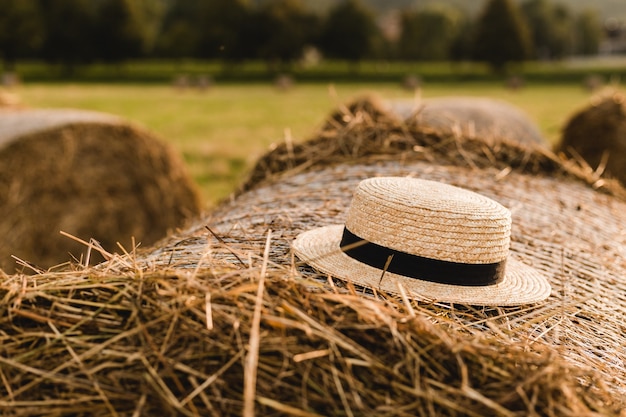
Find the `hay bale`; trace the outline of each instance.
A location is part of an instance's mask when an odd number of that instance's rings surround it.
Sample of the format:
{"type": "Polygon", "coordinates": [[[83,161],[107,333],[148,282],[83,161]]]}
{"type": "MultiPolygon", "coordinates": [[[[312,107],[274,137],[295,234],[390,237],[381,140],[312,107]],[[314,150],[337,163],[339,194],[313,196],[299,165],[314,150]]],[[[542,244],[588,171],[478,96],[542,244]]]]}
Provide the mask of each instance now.
{"type": "Polygon", "coordinates": [[[8,271],[14,270],[15,262],[11,255],[45,268],[80,257],[88,248],[62,235],[62,231],[84,240],[95,239],[108,251],[118,251],[117,241],[128,250],[133,250],[132,237],[139,244],[148,245],[165,236],[169,230],[182,225],[184,220],[200,212],[199,194],[178,155],[150,132],[108,114],[71,110],[27,110],[0,113],[0,267],[8,271]]]}
{"type": "Polygon", "coordinates": [[[606,176],[616,178],[626,185],[626,108],[624,95],[618,93],[607,96],[599,97],[588,106],[572,115],[565,125],[559,142],[554,151],[562,153],[571,158],[584,160],[589,166],[591,170],[597,170],[606,176]]]}
{"type": "Polygon", "coordinates": [[[481,138],[485,140],[505,140],[528,144],[546,145],[546,141],[543,137],[538,127],[519,109],[505,101],[487,98],[475,97],[442,97],[418,101],[398,100],[390,101],[389,106],[391,111],[408,121],[419,124],[425,128],[435,129],[445,134],[454,134],[481,138]]]}
{"type": "Polygon", "coordinates": [[[258,415],[395,415],[480,416],[488,415],[617,416],[626,405],[626,346],[622,320],[626,312],[626,264],[623,260],[626,238],[621,230],[626,216],[624,189],[604,182],[593,187],[589,177],[546,153],[505,143],[492,144],[426,133],[401,124],[371,122],[322,131],[316,138],[291,148],[293,168],[265,180],[151,248],[75,273],[4,277],[0,282],[0,355],[1,366],[0,403],[15,415],[48,414],[120,414],[241,415],[252,410],[258,415]],[[469,188],[499,201],[513,210],[512,252],[550,277],[554,291],[549,300],[537,305],[506,308],[478,308],[438,303],[416,303],[381,294],[373,295],[331,279],[297,263],[290,254],[290,242],[302,230],[343,221],[355,185],[362,179],[377,175],[412,175],[469,188]]]}
{"type": "MultiPolygon", "coordinates": [[[[185,231],[134,261],[138,265],[192,270],[203,264],[225,264],[245,270],[252,267],[248,253],[262,254],[268,228],[274,235],[268,255],[271,266],[286,268],[283,279],[300,281],[321,293],[334,292],[347,305],[355,306],[362,290],[329,279],[304,265],[294,264],[289,245],[300,231],[343,222],[354,188],[361,179],[382,175],[412,176],[444,182],[476,191],[502,203],[513,210],[512,253],[549,277],[554,291],[546,303],[516,308],[479,308],[433,303],[401,308],[407,320],[412,313],[432,324],[447,337],[470,336],[460,345],[488,340],[497,357],[507,356],[519,364],[527,360],[508,350],[518,347],[542,355],[552,355],[563,369],[531,369],[531,379],[541,376],[565,384],[558,395],[542,381],[531,392],[508,392],[517,399],[507,404],[503,399],[508,371],[488,385],[471,385],[473,389],[504,408],[496,413],[577,415],[595,411],[603,415],[618,415],[626,394],[626,337],[622,323],[626,310],[626,264],[623,260],[626,243],[622,225],[626,222],[626,191],[616,182],[601,181],[574,165],[566,164],[543,148],[532,148],[504,142],[489,145],[479,139],[459,139],[453,136],[439,136],[402,125],[370,122],[320,132],[319,136],[291,148],[292,169],[268,176],[185,231]],[[522,398],[550,393],[534,407],[522,398]],[[568,375],[578,374],[578,382],[566,389],[568,375]]],[[[433,415],[483,415],[495,413],[463,402],[439,402],[427,405],[421,399],[445,396],[463,384],[463,377],[455,374],[435,389],[431,386],[413,391],[415,404],[391,402],[393,408],[407,407],[407,414],[421,414],[421,407],[434,406],[433,415]],[[464,404],[460,411],[455,404],[464,404]]],[[[367,332],[347,331],[351,342],[378,357],[377,343],[367,338],[367,332]]],[[[352,381],[349,394],[375,395],[362,386],[372,377],[355,373],[345,378],[352,381]]],[[[482,378],[492,360],[479,355],[470,357],[477,366],[466,371],[482,378]]],[[[272,391],[284,403],[295,407],[307,393],[295,392],[292,400],[272,391]]],[[[375,411],[352,397],[348,404],[366,415],[375,411]]],[[[435,366],[442,361],[426,354],[416,359],[422,366],[435,366]]],[[[386,365],[401,370],[406,352],[399,353],[386,365]]],[[[315,306],[309,305],[313,321],[327,316],[315,306]]],[[[381,389],[396,398],[395,386],[382,383],[381,389]]],[[[332,368],[333,360],[320,359],[314,366],[332,368]]],[[[279,161],[288,155],[286,151],[265,159],[279,161]]],[[[265,361],[263,370],[273,375],[279,369],[270,367],[265,361]]],[[[423,387],[423,375],[412,381],[413,386],[423,387]]],[[[271,281],[269,292],[275,295],[276,281],[271,281]]],[[[284,372],[297,372],[295,363],[284,372]]],[[[387,313],[381,314],[379,321],[385,323],[387,313]]],[[[347,320],[347,328],[360,325],[347,320]]],[[[428,352],[439,347],[426,344],[428,352]]],[[[271,344],[264,344],[262,348],[272,351],[271,344]]],[[[298,349],[284,344],[281,349],[298,349]]],[[[440,373],[450,369],[444,364],[440,373]]],[[[361,329],[373,329],[366,324],[361,329]]]]}
{"type": "Polygon", "coordinates": [[[284,174],[365,157],[374,158],[403,158],[411,155],[425,147],[434,147],[448,151],[444,158],[450,158],[453,163],[462,163],[465,157],[456,151],[459,142],[472,153],[479,153],[482,157],[474,162],[486,167],[495,164],[529,165],[540,170],[559,170],[560,165],[546,147],[527,138],[534,137],[532,124],[526,124],[527,120],[516,127],[514,121],[519,114],[517,110],[507,105],[496,106],[489,100],[476,100],[486,106],[472,110],[468,107],[474,100],[453,101],[441,100],[442,107],[463,108],[461,114],[465,117],[472,114],[473,120],[480,120],[479,124],[470,126],[480,126],[482,130],[462,129],[460,124],[450,124],[449,113],[435,111],[437,106],[427,106],[417,109],[408,101],[385,101],[375,95],[359,97],[331,112],[319,132],[306,142],[297,144],[282,143],[260,158],[252,169],[247,180],[242,186],[242,190],[248,190],[259,184],[284,174]],[[504,131],[498,136],[494,136],[496,123],[503,129],[507,120],[512,127],[510,133],[504,131]],[[497,151],[496,155],[484,154],[485,144],[490,145],[497,151]],[[525,156],[531,151],[542,156],[530,160],[525,156]],[[499,108],[492,113],[485,110],[499,108]],[[510,112],[510,118],[502,116],[510,112]],[[501,123],[496,116],[503,118],[501,123]]]}

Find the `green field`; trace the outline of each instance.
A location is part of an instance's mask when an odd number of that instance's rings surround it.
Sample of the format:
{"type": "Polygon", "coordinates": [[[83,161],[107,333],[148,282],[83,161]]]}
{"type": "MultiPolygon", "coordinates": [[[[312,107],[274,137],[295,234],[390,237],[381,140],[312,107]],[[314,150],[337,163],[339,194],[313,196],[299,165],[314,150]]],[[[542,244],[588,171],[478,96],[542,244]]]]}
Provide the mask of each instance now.
{"type": "MultiPolygon", "coordinates": [[[[25,83],[14,90],[26,106],[76,108],[102,111],[122,116],[148,128],[170,143],[183,154],[193,176],[200,186],[207,204],[212,204],[229,195],[245,177],[247,171],[258,157],[268,150],[272,143],[281,142],[287,133],[296,141],[304,140],[311,136],[329,113],[340,104],[360,95],[372,93],[384,98],[413,98],[413,93],[402,89],[398,83],[345,83],[334,85],[319,83],[301,83],[286,91],[279,91],[269,83],[217,84],[205,91],[189,90],[179,91],[168,85],[157,84],[25,83]]],[[[568,83],[529,85],[518,91],[506,90],[500,82],[426,84],[422,92],[423,98],[450,95],[467,95],[493,97],[505,100],[523,109],[539,126],[550,141],[557,141],[561,127],[573,111],[588,104],[590,95],[579,83],[568,83]]]]}

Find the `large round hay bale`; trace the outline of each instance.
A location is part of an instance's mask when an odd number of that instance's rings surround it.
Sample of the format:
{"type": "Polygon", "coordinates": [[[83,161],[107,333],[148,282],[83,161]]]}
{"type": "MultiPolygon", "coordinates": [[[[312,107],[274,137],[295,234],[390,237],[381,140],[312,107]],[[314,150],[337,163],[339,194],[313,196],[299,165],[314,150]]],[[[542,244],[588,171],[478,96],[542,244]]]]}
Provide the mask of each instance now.
{"type": "MultiPolygon", "coordinates": [[[[476,346],[489,340],[495,356],[505,355],[518,364],[528,359],[508,351],[516,347],[552,359],[559,369],[535,368],[526,376],[532,380],[544,376],[561,387],[557,389],[543,380],[535,386],[507,391],[505,380],[520,378],[518,387],[526,386],[525,378],[494,369],[497,359],[470,355],[458,360],[467,366],[466,373],[476,377],[469,391],[453,389],[467,383],[459,374],[434,388],[422,386],[429,377],[417,375],[410,385],[416,388],[412,410],[399,395],[391,394],[393,407],[405,407],[415,413],[433,396],[443,399],[435,404],[433,415],[492,415],[481,403],[464,402],[476,391],[503,415],[516,412],[545,414],[574,415],[596,411],[603,415],[618,415],[626,394],[626,337],[622,322],[626,312],[626,263],[622,260],[626,247],[623,225],[626,221],[626,192],[617,182],[599,182],[571,164],[564,164],[546,149],[506,142],[488,144],[479,138],[459,138],[390,122],[384,129],[374,120],[324,132],[308,141],[292,146],[288,151],[278,147],[263,161],[284,161],[288,154],[293,168],[268,175],[261,181],[250,183],[246,191],[217,207],[209,216],[133,261],[144,266],[194,270],[200,265],[228,265],[245,271],[256,266],[250,254],[263,254],[268,229],[274,236],[268,251],[269,268],[285,268],[283,279],[295,278],[316,291],[345,294],[344,304],[358,310],[357,294],[366,293],[304,266],[291,256],[290,246],[297,233],[321,226],[343,223],[354,189],[360,180],[376,176],[411,176],[448,183],[479,192],[513,210],[512,253],[547,276],[554,290],[546,303],[512,308],[477,308],[438,303],[414,304],[404,312],[415,319],[435,323],[446,338],[471,334],[470,341],[461,342],[476,346]],[[566,375],[579,374],[572,386],[566,375]],[[476,382],[494,377],[487,386],[476,382]],[[525,401],[533,395],[537,401],[525,401]]],[[[352,346],[375,351],[380,339],[372,345],[367,333],[377,326],[364,325],[361,331],[348,332],[352,346]]],[[[297,392],[288,398],[264,385],[263,395],[294,406],[302,399],[297,392]]],[[[349,375],[357,382],[348,390],[365,394],[373,373],[349,375]]],[[[329,370],[325,377],[332,378],[332,359],[324,357],[312,367],[329,370]]],[[[351,397],[349,404],[365,414],[374,412],[372,407],[351,397]]],[[[388,357],[390,368],[402,369],[407,353],[401,348],[396,362],[388,357]]],[[[418,360],[421,367],[442,365],[425,352],[418,360]]],[[[265,375],[275,375],[278,363],[263,362],[265,375]]],[[[314,315],[318,308],[308,304],[313,319],[305,327],[324,319],[314,315]]],[[[306,371],[293,364],[288,370],[304,377],[306,371]]],[[[285,294],[280,294],[286,312],[292,304],[285,294]]],[[[299,340],[299,347],[282,344],[280,350],[298,349],[304,342],[299,340]]],[[[210,282],[232,292],[231,283],[222,283],[210,282]]],[[[281,285],[272,280],[270,294],[281,285]]],[[[342,322],[345,329],[361,324],[342,322]]],[[[449,371],[424,371],[428,376],[449,371]]],[[[375,319],[386,323],[383,313],[375,319]]],[[[270,342],[261,349],[272,350],[270,342]]],[[[393,383],[383,389],[394,391],[393,383]]],[[[439,349],[432,345],[423,349],[439,349]]]]}
{"type": "Polygon", "coordinates": [[[589,105],[572,115],[565,125],[562,134],[561,139],[555,148],[556,152],[560,152],[580,162],[588,164],[590,168],[611,177],[616,178],[626,185],[626,96],[617,93],[609,96],[597,98],[589,105]]]}
{"type": "MultiPolygon", "coordinates": [[[[84,111],[55,109],[0,112],[0,267],[11,272],[15,266],[14,256],[38,266],[45,268],[80,257],[88,251],[86,246],[62,235],[61,231],[86,241],[94,238],[108,251],[119,251],[118,242],[127,250],[133,250],[132,242],[148,245],[165,236],[169,230],[182,225],[186,219],[199,213],[201,208],[198,191],[187,172],[182,159],[168,146],[153,134],[112,115],[84,111]]],[[[100,259],[95,250],[92,259],[100,259]]]]}
{"type": "Polygon", "coordinates": [[[443,136],[401,124],[361,122],[322,132],[310,141],[274,151],[277,161],[291,155],[292,169],[269,176],[151,248],[72,274],[47,273],[33,277],[11,276],[0,281],[0,357],[3,379],[0,390],[0,406],[18,415],[37,414],[44,406],[49,414],[296,415],[401,415],[482,416],[486,415],[617,416],[626,405],[626,357],[623,318],[626,313],[626,239],[621,228],[626,220],[624,189],[609,181],[592,186],[583,173],[542,151],[507,143],[487,144],[480,140],[443,136]],[[513,210],[512,251],[520,259],[547,274],[554,290],[548,301],[530,306],[495,308],[413,302],[398,297],[369,293],[322,275],[296,261],[289,248],[295,236],[304,230],[344,221],[354,188],[361,179],[379,175],[413,176],[462,186],[493,198],[513,210]]]}
{"type": "Polygon", "coordinates": [[[546,145],[546,141],[535,123],[520,109],[505,101],[490,98],[476,97],[440,97],[416,101],[404,100],[395,100],[389,101],[389,106],[392,112],[407,120],[427,128],[435,129],[445,134],[454,134],[482,138],[486,140],[508,140],[521,143],[546,145]]]}

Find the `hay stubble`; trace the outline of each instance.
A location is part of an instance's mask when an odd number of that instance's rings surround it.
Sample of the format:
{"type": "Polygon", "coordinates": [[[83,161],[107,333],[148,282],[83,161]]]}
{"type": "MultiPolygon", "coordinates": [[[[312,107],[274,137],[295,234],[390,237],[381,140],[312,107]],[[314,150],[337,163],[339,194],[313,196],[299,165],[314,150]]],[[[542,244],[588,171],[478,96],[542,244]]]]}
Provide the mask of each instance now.
{"type": "Polygon", "coordinates": [[[622,189],[607,182],[594,191],[597,180],[548,154],[503,143],[495,145],[440,136],[363,112],[308,142],[282,146],[262,159],[243,192],[156,246],[113,259],[99,266],[61,273],[3,277],[0,284],[0,406],[17,415],[31,415],[45,407],[49,414],[118,414],[241,415],[254,392],[254,410],[258,415],[503,416],[540,415],[554,416],[619,415],[623,405],[623,334],[620,318],[626,303],[619,290],[624,287],[623,239],[617,226],[625,212],[622,189]],[[513,308],[481,308],[414,301],[363,290],[319,274],[294,260],[289,244],[300,231],[342,221],[354,187],[362,178],[377,175],[412,175],[469,188],[502,202],[513,211],[512,252],[551,277],[555,291],[547,303],[513,308]],[[256,381],[249,380],[253,363],[256,381]]]}
{"type": "Polygon", "coordinates": [[[84,240],[95,239],[108,251],[119,251],[118,243],[131,252],[135,244],[150,245],[201,211],[198,190],[188,174],[180,156],[150,132],[110,116],[96,116],[88,112],[64,110],[25,111],[0,113],[0,183],[0,267],[10,271],[16,270],[14,256],[44,269],[85,256],[85,247],[60,234],[64,232],[84,240]]]}

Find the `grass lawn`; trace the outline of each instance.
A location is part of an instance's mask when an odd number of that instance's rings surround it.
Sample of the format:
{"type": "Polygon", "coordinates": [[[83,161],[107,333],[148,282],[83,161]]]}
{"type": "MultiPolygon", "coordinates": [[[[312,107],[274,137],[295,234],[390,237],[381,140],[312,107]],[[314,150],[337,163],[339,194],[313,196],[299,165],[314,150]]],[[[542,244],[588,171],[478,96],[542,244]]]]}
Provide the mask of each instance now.
{"type": "MultiPolygon", "coordinates": [[[[290,91],[279,91],[268,83],[236,84],[218,84],[205,91],[179,91],[168,85],[100,84],[27,84],[20,85],[15,91],[25,105],[32,107],[68,107],[102,111],[122,116],[147,127],[175,146],[184,156],[195,179],[201,187],[206,202],[210,205],[227,196],[245,177],[247,171],[258,157],[274,143],[282,141],[286,134],[291,134],[294,140],[304,140],[310,136],[336,106],[362,94],[373,93],[384,98],[411,98],[414,94],[405,90],[395,83],[343,83],[334,86],[320,83],[296,84],[290,91]]],[[[590,96],[579,84],[529,85],[518,91],[507,90],[499,83],[473,83],[426,84],[422,92],[423,97],[454,95],[488,96],[505,100],[523,109],[540,127],[546,137],[551,141],[557,140],[561,128],[572,112],[588,104],[590,96]]]]}

